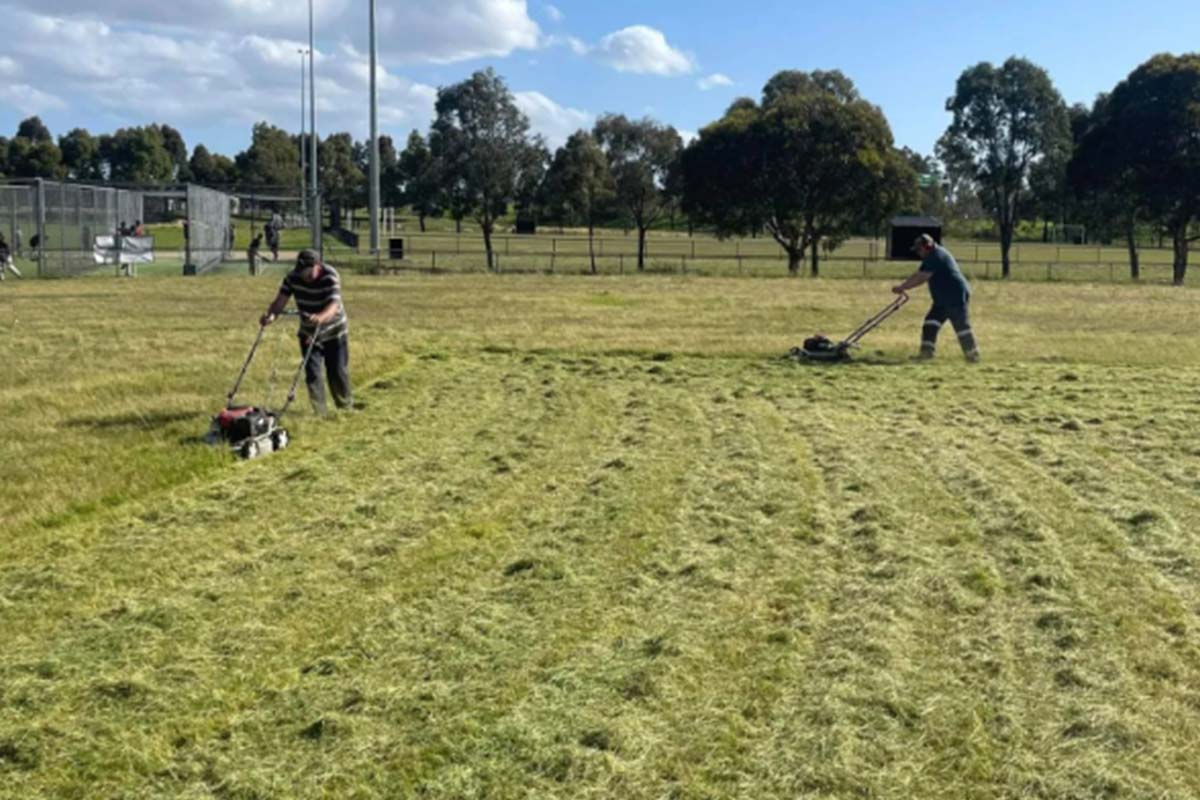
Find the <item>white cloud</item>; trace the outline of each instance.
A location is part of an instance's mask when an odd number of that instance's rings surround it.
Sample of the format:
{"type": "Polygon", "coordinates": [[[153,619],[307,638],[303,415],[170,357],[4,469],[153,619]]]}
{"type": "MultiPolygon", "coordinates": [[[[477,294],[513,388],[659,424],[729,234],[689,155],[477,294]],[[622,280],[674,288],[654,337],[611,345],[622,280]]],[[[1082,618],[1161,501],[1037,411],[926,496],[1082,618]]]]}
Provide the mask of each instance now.
{"type": "MultiPolygon", "coordinates": [[[[307,42],[284,39],[271,39],[256,35],[248,35],[239,41],[237,47],[244,54],[249,55],[258,60],[263,67],[288,68],[298,72],[301,61],[301,51],[307,52],[307,42]]],[[[319,64],[324,62],[325,56],[318,47],[315,60],[319,64]]]]}
{"type": "MultiPolygon", "coordinates": [[[[251,35],[308,42],[307,3],[295,0],[102,0],[0,0],[0,18],[23,9],[46,20],[54,19],[60,48],[67,41],[77,40],[80,34],[93,35],[108,26],[206,34],[220,34],[239,39],[251,35]]],[[[378,36],[381,52],[406,62],[450,63],[475,58],[506,56],[516,50],[537,48],[542,30],[530,16],[526,0],[409,0],[380,6],[378,36]]],[[[315,0],[316,34],[319,41],[366,40],[366,25],[364,4],[350,0],[315,0]]]]}
{"type": "Polygon", "coordinates": [[[587,44],[577,37],[566,35],[559,35],[555,34],[543,38],[541,42],[541,47],[552,47],[563,46],[569,48],[575,55],[580,56],[586,55],[590,50],[587,44]]]}
{"type": "MultiPolygon", "coordinates": [[[[307,3],[291,0],[173,0],[169,3],[158,0],[103,0],[102,4],[91,0],[6,0],[6,5],[39,13],[69,18],[92,16],[102,11],[103,19],[110,24],[156,25],[197,30],[224,31],[237,35],[248,31],[290,31],[307,35],[308,15],[307,3]]],[[[319,29],[324,29],[343,16],[352,0],[314,0],[314,17],[319,29]]]]}
{"type": "Polygon", "coordinates": [[[382,50],[405,62],[449,63],[477,58],[506,56],[516,50],[537,48],[542,37],[540,28],[529,16],[525,0],[411,0],[380,15],[379,38],[382,50]]]}
{"type": "MultiPolygon", "coordinates": [[[[108,24],[13,11],[6,20],[9,32],[0,72],[5,75],[17,68],[38,76],[38,87],[1,83],[0,105],[34,112],[67,106],[60,97],[72,97],[71,107],[109,112],[116,121],[113,127],[159,121],[186,128],[191,125],[243,127],[263,119],[292,131],[299,125],[300,53],[305,43],[295,38],[273,38],[260,34],[234,36],[214,31],[181,32],[163,28],[149,33],[108,24]]],[[[319,132],[348,130],[359,139],[367,136],[369,61],[348,43],[337,51],[317,54],[317,111],[319,132]]],[[[380,115],[386,133],[388,125],[424,128],[432,119],[437,90],[379,67],[380,115]]]]}
{"type": "Polygon", "coordinates": [[[21,70],[19,64],[11,58],[6,56],[0,56],[0,77],[13,77],[19,74],[21,70]]]}
{"type": "Polygon", "coordinates": [[[693,141],[698,138],[698,132],[681,129],[676,129],[683,142],[684,146],[688,145],[693,141]]]}
{"type": "Polygon", "coordinates": [[[544,9],[547,16],[552,22],[559,23],[564,19],[564,15],[562,11],[554,5],[550,4],[545,4],[544,9]]]}
{"type": "Polygon", "coordinates": [[[17,109],[22,113],[27,115],[42,113],[49,110],[66,108],[66,103],[60,98],[23,83],[13,84],[0,84],[0,101],[17,109]]]}
{"type": "Polygon", "coordinates": [[[697,86],[703,91],[708,91],[714,88],[732,86],[734,82],[726,75],[719,73],[714,73],[697,81],[697,86]]]}
{"type": "Polygon", "coordinates": [[[578,109],[563,107],[541,93],[535,91],[515,92],[513,96],[518,107],[529,119],[532,130],[543,135],[552,149],[561,146],[571,134],[582,128],[590,129],[595,121],[595,115],[578,109]]]}
{"type": "Polygon", "coordinates": [[[692,58],[669,44],[662,32],[644,25],[634,25],[606,35],[592,51],[600,61],[622,72],[668,76],[688,74],[695,71],[696,66],[692,58]]]}

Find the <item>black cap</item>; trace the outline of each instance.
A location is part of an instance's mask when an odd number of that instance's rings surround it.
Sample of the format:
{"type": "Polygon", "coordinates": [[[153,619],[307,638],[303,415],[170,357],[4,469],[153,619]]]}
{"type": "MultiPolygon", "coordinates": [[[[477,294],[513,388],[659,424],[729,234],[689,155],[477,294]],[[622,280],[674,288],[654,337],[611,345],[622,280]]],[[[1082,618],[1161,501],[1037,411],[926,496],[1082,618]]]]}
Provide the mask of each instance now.
{"type": "Polygon", "coordinates": [[[309,249],[304,249],[298,253],[296,261],[295,269],[304,269],[312,267],[320,261],[319,255],[315,250],[309,249]]]}
{"type": "Polygon", "coordinates": [[[934,247],[936,243],[934,239],[928,234],[922,234],[914,240],[910,249],[914,252],[922,245],[930,247],[934,247]]]}

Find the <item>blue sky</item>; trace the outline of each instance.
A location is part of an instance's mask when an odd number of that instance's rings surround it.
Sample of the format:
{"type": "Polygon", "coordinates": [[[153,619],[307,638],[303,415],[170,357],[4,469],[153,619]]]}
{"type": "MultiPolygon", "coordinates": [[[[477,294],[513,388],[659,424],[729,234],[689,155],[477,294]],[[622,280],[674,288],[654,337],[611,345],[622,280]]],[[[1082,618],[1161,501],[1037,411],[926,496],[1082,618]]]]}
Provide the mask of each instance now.
{"type": "MultiPolygon", "coordinates": [[[[842,69],[889,118],[897,143],[928,153],[948,122],[943,106],[963,68],[1021,54],[1046,68],[1068,103],[1089,102],[1154,53],[1200,51],[1200,2],[1150,0],[1138,4],[1073,0],[1040,3],[812,2],[697,3],[678,0],[585,2],[572,0],[378,0],[381,22],[383,131],[401,140],[412,128],[427,129],[437,87],[460,80],[479,68],[492,65],[506,79],[535,127],[556,144],[604,111],[649,115],[691,133],[714,120],[737,95],[758,96],[765,81],[779,69],[842,69]]],[[[231,155],[247,146],[251,123],[262,118],[294,130],[299,116],[299,48],[308,38],[304,0],[19,0],[0,0],[7,31],[0,48],[0,135],[12,135],[20,118],[38,112],[56,135],[78,125],[99,133],[126,126],[162,121],[180,128],[190,147],[198,143],[231,155]]],[[[348,130],[362,138],[366,131],[366,0],[318,0],[319,131],[348,130]]]]}

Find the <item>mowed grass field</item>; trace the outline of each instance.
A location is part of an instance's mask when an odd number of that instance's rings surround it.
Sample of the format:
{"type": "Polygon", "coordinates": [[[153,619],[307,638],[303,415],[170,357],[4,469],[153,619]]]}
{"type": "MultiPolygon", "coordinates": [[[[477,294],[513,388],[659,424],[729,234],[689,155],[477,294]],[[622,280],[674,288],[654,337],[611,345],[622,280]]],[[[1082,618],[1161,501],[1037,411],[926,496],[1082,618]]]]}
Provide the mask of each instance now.
{"type": "MultiPolygon", "coordinates": [[[[224,396],[275,282],[219,277],[6,283],[0,297],[6,364],[0,391],[0,798],[1193,798],[1200,795],[1200,540],[1200,361],[1195,291],[1153,287],[980,283],[974,311],[985,363],[965,365],[948,331],[937,361],[913,364],[924,296],[870,337],[855,364],[802,367],[779,357],[812,331],[841,335],[890,299],[884,281],[453,276],[346,277],[359,411],[320,420],[299,409],[289,451],[244,464],[197,442],[224,396]]],[[[273,328],[247,400],[282,382],[294,346],[285,327],[273,328]]]]}

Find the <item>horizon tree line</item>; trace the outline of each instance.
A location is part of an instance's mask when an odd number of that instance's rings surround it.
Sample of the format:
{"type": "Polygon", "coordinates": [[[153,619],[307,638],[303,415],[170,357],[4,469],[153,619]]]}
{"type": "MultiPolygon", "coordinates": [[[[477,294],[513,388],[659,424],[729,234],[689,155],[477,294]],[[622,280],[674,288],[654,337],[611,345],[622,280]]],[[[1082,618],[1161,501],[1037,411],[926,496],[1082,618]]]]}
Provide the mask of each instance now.
{"type": "MultiPolygon", "coordinates": [[[[644,269],[646,232],[663,221],[712,230],[718,237],[770,235],[787,255],[789,271],[796,275],[807,257],[810,275],[819,275],[821,252],[830,253],[853,234],[873,234],[896,212],[991,220],[1000,242],[1003,276],[1010,275],[1010,250],[1021,221],[1082,224],[1104,241],[1119,239],[1128,247],[1131,277],[1139,278],[1138,232],[1152,229],[1172,241],[1174,282],[1182,285],[1200,211],[1200,54],[1158,54],[1092,104],[1068,107],[1043,68],[1016,56],[999,65],[983,62],[963,70],[945,107],[953,119],[930,156],[895,146],[888,120],[840,71],[780,71],[764,85],[760,99],[738,98],[686,147],[678,131],[653,119],[603,113],[590,130],[579,129],[553,152],[529,124],[503,79],[489,67],[439,91],[428,134],[412,131],[400,152],[390,136],[380,136],[383,204],[409,207],[423,232],[428,219],[449,215],[459,231],[465,218],[479,224],[490,269],[495,265],[491,240],[502,218],[587,228],[593,272],[596,227],[618,225],[638,236],[638,270],[644,269]]],[[[0,138],[0,176],[152,183],[191,181],[211,185],[299,186],[301,137],[262,121],[253,127],[250,146],[230,159],[199,144],[189,154],[182,135],[170,125],[152,124],[95,136],[78,127],[55,139],[37,116],[22,121],[13,139],[0,138]]],[[[346,210],[365,205],[368,146],[342,131],[319,139],[319,185],[334,227],[341,227],[346,210]]]]}

